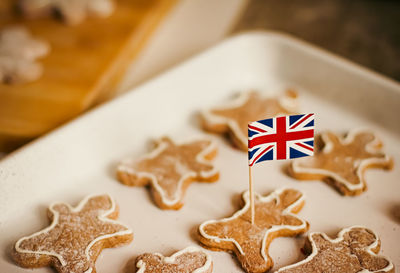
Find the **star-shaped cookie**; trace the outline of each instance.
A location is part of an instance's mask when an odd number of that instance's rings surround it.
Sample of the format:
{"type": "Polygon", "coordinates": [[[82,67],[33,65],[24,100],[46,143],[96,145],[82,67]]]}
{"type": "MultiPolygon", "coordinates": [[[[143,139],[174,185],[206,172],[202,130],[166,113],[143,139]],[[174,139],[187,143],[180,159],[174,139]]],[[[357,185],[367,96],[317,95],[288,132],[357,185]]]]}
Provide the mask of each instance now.
{"type": "Polygon", "coordinates": [[[201,139],[179,144],[175,144],[169,137],[162,137],[156,144],[156,148],[149,154],[138,160],[126,160],[119,165],[117,169],[117,176],[122,183],[131,186],[143,186],[150,185],[152,194],[155,202],[161,209],[180,209],[183,205],[183,200],[184,194],[187,188],[193,181],[206,182],[213,182],[218,179],[219,174],[215,167],[211,164],[211,160],[215,157],[217,150],[216,144],[211,139],[201,139]]]}
{"type": "Polygon", "coordinates": [[[42,66],[36,62],[36,59],[43,57],[48,54],[50,46],[46,42],[33,38],[26,28],[19,26],[10,26],[0,31],[0,83],[11,84],[33,81],[39,78],[42,73],[42,66]]]}
{"type": "Polygon", "coordinates": [[[169,257],[164,257],[163,255],[156,253],[155,254],[149,253],[144,254],[139,256],[136,260],[136,264],[138,271],[135,273],[211,273],[213,268],[211,256],[204,251],[199,249],[195,247],[189,247],[177,252],[169,257]]]}
{"type": "Polygon", "coordinates": [[[19,0],[18,5],[19,8],[25,16],[32,18],[41,17],[51,15],[55,15],[62,18],[65,23],[72,25],[75,25],[83,21],[87,16],[108,17],[114,10],[114,2],[111,0],[19,0]]]}
{"type": "Polygon", "coordinates": [[[304,249],[311,253],[306,259],[295,264],[284,267],[277,271],[277,273],[305,273],[309,272],[318,273],[334,273],[338,272],[355,273],[380,273],[389,272],[394,273],[394,266],[386,257],[376,255],[380,249],[380,241],[374,232],[364,227],[354,226],[343,230],[338,234],[338,238],[333,240],[323,233],[311,233],[308,237],[308,241],[304,249]]]}
{"type": "Polygon", "coordinates": [[[338,136],[331,132],[324,132],[316,137],[315,153],[313,157],[306,157],[293,160],[289,168],[289,174],[297,179],[306,180],[320,179],[334,186],[340,192],[345,195],[358,195],[367,189],[367,185],[365,181],[364,174],[365,170],[373,167],[377,168],[390,169],[394,166],[392,159],[381,151],[382,144],[372,132],[365,130],[353,130],[344,137],[338,136]]]}
{"type": "Polygon", "coordinates": [[[273,262],[268,253],[268,249],[271,242],[274,238],[284,236],[295,236],[303,233],[308,230],[308,223],[293,214],[299,212],[304,204],[304,197],[302,193],[294,189],[280,189],[266,196],[261,196],[255,193],[255,220],[253,226],[251,223],[250,200],[248,191],[243,194],[243,199],[245,203],[244,207],[232,216],[224,219],[207,221],[200,225],[199,230],[199,241],[205,246],[213,250],[233,251],[236,255],[243,268],[248,272],[256,273],[261,272],[265,272],[273,267],[273,262]]]}
{"type": "Polygon", "coordinates": [[[29,236],[24,237],[17,241],[14,247],[13,257],[18,264],[23,267],[32,268],[50,266],[54,267],[58,272],[65,273],[96,273],[95,262],[102,249],[113,247],[130,242],[133,238],[133,233],[128,227],[114,220],[118,217],[118,209],[112,198],[108,195],[98,195],[96,196],[88,196],[75,207],[62,203],[53,204],[49,207],[48,216],[51,221],[51,225],[44,229],[29,236]]]}
{"type": "Polygon", "coordinates": [[[283,95],[274,97],[270,96],[266,96],[256,91],[243,92],[235,99],[223,105],[202,111],[201,114],[201,120],[203,128],[208,131],[221,134],[228,134],[231,140],[235,146],[244,151],[248,151],[248,123],[254,121],[274,117],[280,115],[287,115],[297,113],[297,93],[292,90],[287,90],[283,95]]]}

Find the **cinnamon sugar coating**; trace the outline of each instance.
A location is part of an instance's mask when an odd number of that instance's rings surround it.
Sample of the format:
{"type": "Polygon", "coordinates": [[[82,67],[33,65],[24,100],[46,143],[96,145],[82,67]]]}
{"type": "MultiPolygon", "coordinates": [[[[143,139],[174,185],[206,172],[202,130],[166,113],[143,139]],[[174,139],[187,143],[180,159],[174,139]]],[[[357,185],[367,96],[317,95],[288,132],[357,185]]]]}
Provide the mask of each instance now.
{"type": "Polygon", "coordinates": [[[136,260],[137,265],[138,269],[137,273],[212,273],[213,265],[211,260],[211,256],[206,253],[206,252],[194,247],[189,247],[176,253],[169,257],[164,257],[163,255],[159,254],[148,253],[140,255],[136,260]]]}
{"type": "Polygon", "coordinates": [[[95,266],[95,262],[98,256],[103,249],[125,244],[133,240],[133,236],[132,231],[122,224],[114,220],[118,217],[118,209],[116,205],[109,195],[99,195],[86,197],[78,206],[74,208],[64,203],[60,203],[51,205],[48,211],[48,216],[51,222],[50,226],[29,236],[24,237],[17,241],[14,247],[13,257],[18,264],[23,267],[32,268],[50,266],[54,267],[58,272],[65,273],[96,272],[95,266]]]}

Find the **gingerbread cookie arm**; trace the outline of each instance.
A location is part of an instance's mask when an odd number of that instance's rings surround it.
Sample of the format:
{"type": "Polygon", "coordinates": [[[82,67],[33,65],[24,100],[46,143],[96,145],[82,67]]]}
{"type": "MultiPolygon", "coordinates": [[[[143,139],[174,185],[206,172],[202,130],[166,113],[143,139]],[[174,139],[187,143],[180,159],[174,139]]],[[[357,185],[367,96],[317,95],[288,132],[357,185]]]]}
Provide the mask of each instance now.
{"type": "MultiPolygon", "coordinates": [[[[117,168],[117,176],[119,180],[124,184],[130,186],[145,186],[151,184],[155,185],[157,180],[155,176],[148,172],[143,172],[136,170],[133,166],[137,163],[130,159],[126,159],[119,164],[117,168]]],[[[151,152],[141,157],[137,162],[141,162],[142,161],[146,162],[151,160],[158,156],[172,144],[168,138],[163,137],[160,140],[154,141],[155,147],[151,152]]]]}
{"type": "Polygon", "coordinates": [[[392,169],[394,165],[393,158],[382,152],[381,149],[383,145],[382,141],[374,134],[371,131],[358,129],[360,130],[354,132],[355,136],[350,136],[346,136],[346,139],[349,142],[351,142],[352,137],[355,139],[353,142],[366,142],[366,152],[370,154],[371,157],[377,157],[374,159],[372,159],[367,162],[361,167],[359,169],[359,176],[364,180],[363,176],[365,169],[370,167],[377,168],[382,168],[388,170],[392,169]]]}
{"type": "Polygon", "coordinates": [[[289,213],[296,213],[301,210],[305,202],[304,199],[304,195],[300,192],[296,190],[290,189],[281,189],[283,190],[276,191],[277,196],[275,198],[276,202],[281,204],[284,209],[284,212],[289,213]]]}
{"type": "MultiPolygon", "coordinates": [[[[264,259],[266,258],[265,252],[273,238],[280,236],[291,236],[291,234],[298,234],[303,233],[307,231],[309,226],[307,221],[297,217],[296,215],[303,207],[305,203],[305,197],[303,193],[297,190],[291,189],[283,188],[273,192],[269,195],[260,199],[264,202],[267,202],[272,198],[276,200],[277,205],[282,206],[282,223],[286,223],[288,224],[274,225],[267,231],[266,236],[263,241],[263,246],[262,251],[264,259]]],[[[249,202],[250,202],[248,194],[247,196],[249,202]]]]}
{"type": "Polygon", "coordinates": [[[194,161],[194,168],[198,171],[199,175],[199,179],[210,182],[213,182],[219,178],[214,176],[218,175],[215,168],[211,162],[215,157],[217,153],[217,147],[215,142],[210,139],[205,139],[201,140],[196,140],[188,144],[183,144],[182,146],[183,150],[187,150],[194,149],[197,155],[194,161]]]}
{"type": "MultiPolygon", "coordinates": [[[[132,241],[133,236],[132,231],[124,225],[110,218],[116,218],[118,214],[118,209],[112,198],[108,195],[92,195],[87,197],[83,200],[74,208],[65,203],[57,203],[50,205],[48,214],[52,224],[46,228],[29,236],[24,237],[18,240],[14,247],[13,257],[19,265],[30,268],[35,267],[52,266],[60,272],[84,272],[86,273],[95,272],[94,264],[97,257],[103,248],[112,247],[132,241]],[[71,222],[75,217],[74,215],[82,212],[84,216],[88,214],[96,221],[102,224],[104,232],[101,232],[88,242],[83,249],[70,249],[75,242],[63,242],[59,241],[61,237],[65,238],[69,236],[73,240],[75,236],[84,236],[86,235],[74,234],[72,230],[64,230],[61,225],[61,221],[68,221],[71,228],[75,225],[79,225],[79,221],[75,223],[71,222]],[[63,232],[72,232],[68,236],[63,232]],[[60,243],[61,245],[55,247],[55,243],[60,243]]],[[[81,222],[87,219],[82,217],[81,222]]]]}
{"type": "Polygon", "coordinates": [[[293,177],[300,180],[316,180],[323,179],[329,176],[330,172],[327,171],[320,166],[322,163],[319,162],[319,158],[318,153],[320,152],[324,154],[327,154],[333,151],[335,144],[339,142],[337,136],[328,131],[317,135],[315,138],[315,153],[313,157],[301,158],[293,160],[289,166],[289,174],[293,177]],[[313,166],[317,165],[317,167],[313,166]]]}
{"type": "Polygon", "coordinates": [[[365,170],[369,168],[374,167],[389,169],[393,167],[393,159],[380,151],[382,145],[380,140],[370,131],[362,129],[357,129],[352,131],[343,138],[339,138],[331,132],[326,132],[322,133],[317,137],[316,146],[317,150],[314,157],[297,159],[293,161],[289,168],[289,174],[295,178],[301,180],[323,180],[332,185],[345,195],[356,195],[366,190],[367,185],[365,181],[364,174],[365,170]],[[336,151],[340,151],[338,156],[344,157],[344,160],[353,160],[353,165],[347,169],[346,175],[338,173],[340,168],[343,168],[339,162],[337,164],[335,154],[336,151]],[[356,154],[351,154],[350,149],[354,149],[354,145],[360,146],[356,154]],[[330,165],[338,170],[334,171],[327,167],[325,167],[330,165]]]}
{"type": "Polygon", "coordinates": [[[137,273],[211,273],[213,268],[213,263],[210,255],[206,252],[196,247],[188,247],[175,253],[169,257],[165,257],[161,254],[157,253],[153,254],[149,253],[144,254],[139,256],[136,261],[137,273]]]}
{"type": "MultiPolygon", "coordinates": [[[[312,233],[308,235],[308,240],[305,245],[304,249],[311,252],[307,258],[297,263],[280,268],[276,273],[296,273],[309,272],[310,268],[308,266],[309,263],[313,261],[314,258],[317,254],[317,247],[316,240],[313,239],[316,237],[321,237],[323,241],[324,240],[329,240],[329,239],[325,234],[319,233],[312,233]]],[[[315,272],[319,272],[321,271],[317,271],[315,272]]],[[[317,270],[319,269],[314,269],[317,270]]]]}
{"type": "Polygon", "coordinates": [[[95,195],[87,199],[87,201],[83,203],[79,209],[73,209],[73,208],[70,210],[76,211],[89,212],[93,212],[97,210],[106,211],[110,212],[106,215],[108,219],[109,218],[116,219],[117,215],[114,217],[110,217],[110,215],[114,215],[118,210],[117,206],[109,195],[101,195],[95,196],[95,195]]]}
{"type": "Polygon", "coordinates": [[[256,96],[257,93],[253,91],[241,92],[235,99],[234,99],[223,105],[209,109],[206,109],[200,112],[201,123],[204,129],[207,131],[218,133],[226,133],[229,129],[233,131],[235,135],[237,135],[240,140],[243,140],[243,134],[240,129],[240,127],[236,121],[215,113],[221,111],[229,110],[241,107],[248,101],[249,101],[252,96],[256,96]]]}

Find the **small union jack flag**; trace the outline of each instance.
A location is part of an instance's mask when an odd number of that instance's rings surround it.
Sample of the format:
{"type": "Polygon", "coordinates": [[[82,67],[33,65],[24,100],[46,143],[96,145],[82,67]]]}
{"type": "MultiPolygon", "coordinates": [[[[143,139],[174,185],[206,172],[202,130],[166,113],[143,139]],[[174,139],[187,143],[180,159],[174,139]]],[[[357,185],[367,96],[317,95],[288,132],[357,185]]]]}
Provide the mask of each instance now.
{"type": "Polygon", "coordinates": [[[314,113],[307,114],[286,116],[277,117],[248,123],[248,144],[249,166],[252,166],[256,163],[267,160],[278,160],[295,158],[307,156],[312,156],[314,153],[314,113]]]}

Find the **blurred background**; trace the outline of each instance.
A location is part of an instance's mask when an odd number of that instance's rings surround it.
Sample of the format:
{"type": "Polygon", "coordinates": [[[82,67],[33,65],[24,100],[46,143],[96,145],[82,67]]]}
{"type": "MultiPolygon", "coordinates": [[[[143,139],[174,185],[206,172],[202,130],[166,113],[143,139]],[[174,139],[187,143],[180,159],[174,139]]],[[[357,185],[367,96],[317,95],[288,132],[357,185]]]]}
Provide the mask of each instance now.
{"type": "MultiPolygon", "coordinates": [[[[89,109],[133,88],[194,55],[216,44],[225,38],[246,31],[259,30],[284,32],[309,42],[396,80],[400,80],[400,1],[394,0],[189,0],[115,0],[115,9],[109,17],[88,17],[78,24],[67,24],[58,10],[56,17],[50,15],[27,18],[16,5],[19,0],[1,0],[0,5],[0,32],[12,25],[22,25],[36,38],[46,41],[50,44],[50,54],[37,61],[43,66],[43,76],[34,82],[14,84],[0,83],[0,155],[4,155],[80,115],[89,109]]],[[[0,69],[1,65],[1,48],[0,44],[0,69]]]]}
{"type": "Polygon", "coordinates": [[[291,34],[369,68],[400,81],[400,1],[396,0],[296,0],[250,0],[245,12],[236,25],[233,32],[243,31],[253,29],[260,29],[280,31],[291,34]]]}

